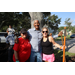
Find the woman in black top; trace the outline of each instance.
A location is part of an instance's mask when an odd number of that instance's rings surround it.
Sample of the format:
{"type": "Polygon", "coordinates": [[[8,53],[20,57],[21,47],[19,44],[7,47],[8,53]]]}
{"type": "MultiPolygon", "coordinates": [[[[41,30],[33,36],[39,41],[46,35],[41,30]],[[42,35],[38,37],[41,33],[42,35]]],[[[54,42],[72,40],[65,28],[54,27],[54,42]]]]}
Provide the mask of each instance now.
{"type": "Polygon", "coordinates": [[[63,46],[61,46],[55,42],[52,36],[48,36],[48,32],[50,32],[48,31],[48,28],[45,27],[42,30],[43,37],[41,41],[42,51],[43,52],[43,61],[46,61],[46,62],[52,62],[55,61],[54,51],[53,51],[53,45],[61,49],[63,49],[63,46]],[[54,44],[52,45],[52,44],[54,44]]]}

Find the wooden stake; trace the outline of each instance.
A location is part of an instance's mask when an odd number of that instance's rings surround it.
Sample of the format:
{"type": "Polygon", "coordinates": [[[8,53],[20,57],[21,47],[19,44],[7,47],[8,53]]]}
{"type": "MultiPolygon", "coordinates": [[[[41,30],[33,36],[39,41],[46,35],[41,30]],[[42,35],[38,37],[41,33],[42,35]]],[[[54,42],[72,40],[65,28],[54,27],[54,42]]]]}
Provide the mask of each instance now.
{"type": "MultiPolygon", "coordinates": [[[[62,45],[63,47],[64,43],[62,35],[61,36],[62,45]]],[[[64,58],[65,60],[66,63],[66,58],[64,58]]],[[[62,60],[63,62],[63,59],[62,60]]]]}
{"type": "Polygon", "coordinates": [[[63,40],[62,34],[61,37],[62,45],[64,45],[63,40]]]}

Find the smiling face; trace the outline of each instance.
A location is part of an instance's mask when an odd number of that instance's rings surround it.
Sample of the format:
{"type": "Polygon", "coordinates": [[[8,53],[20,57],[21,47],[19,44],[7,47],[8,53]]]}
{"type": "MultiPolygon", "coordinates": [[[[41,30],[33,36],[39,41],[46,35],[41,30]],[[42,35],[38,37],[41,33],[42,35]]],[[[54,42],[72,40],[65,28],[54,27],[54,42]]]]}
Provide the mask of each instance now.
{"type": "Polygon", "coordinates": [[[42,31],[43,37],[47,37],[48,35],[48,29],[44,28],[42,31]]]}
{"type": "Polygon", "coordinates": [[[35,20],[34,22],[34,26],[36,30],[40,30],[39,29],[40,24],[38,20],[35,20]]]}

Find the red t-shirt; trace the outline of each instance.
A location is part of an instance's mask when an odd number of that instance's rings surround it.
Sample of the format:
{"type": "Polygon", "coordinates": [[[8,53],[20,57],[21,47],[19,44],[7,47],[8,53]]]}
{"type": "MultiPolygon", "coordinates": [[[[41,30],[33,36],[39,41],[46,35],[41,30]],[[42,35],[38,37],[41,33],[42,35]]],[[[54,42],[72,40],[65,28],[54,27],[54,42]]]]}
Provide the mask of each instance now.
{"type": "MultiPolygon", "coordinates": [[[[15,43],[13,49],[13,50],[17,51],[19,60],[21,62],[26,62],[24,61],[28,60],[29,56],[30,58],[31,50],[31,44],[30,44],[28,39],[19,38],[18,40],[19,40],[18,44],[15,43]]],[[[15,56],[13,53],[13,61],[16,61],[15,56]]]]}

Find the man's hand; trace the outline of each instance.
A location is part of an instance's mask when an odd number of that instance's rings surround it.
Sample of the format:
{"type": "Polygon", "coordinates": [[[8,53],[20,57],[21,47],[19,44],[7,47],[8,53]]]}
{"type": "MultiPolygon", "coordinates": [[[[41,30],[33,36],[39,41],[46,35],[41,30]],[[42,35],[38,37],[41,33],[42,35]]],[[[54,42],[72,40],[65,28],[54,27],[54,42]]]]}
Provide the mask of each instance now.
{"type": "Polygon", "coordinates": [[[63,33],[61,30],[58,35],[59,36],[61,36],[63,33]]]}

